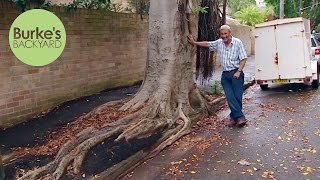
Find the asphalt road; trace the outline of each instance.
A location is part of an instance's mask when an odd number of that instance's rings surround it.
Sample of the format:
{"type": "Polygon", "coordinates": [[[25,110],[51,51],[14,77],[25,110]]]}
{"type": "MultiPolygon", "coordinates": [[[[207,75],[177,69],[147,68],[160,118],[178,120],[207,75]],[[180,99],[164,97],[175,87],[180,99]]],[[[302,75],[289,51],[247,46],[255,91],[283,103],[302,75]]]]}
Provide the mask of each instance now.
{"type": "MultiPolygon", "coordinates": [[[[320,179],[320,90],[314,90],[307,86],[303,85],[281,86],[271,86],[269,90],[265,91],[261,91],[259,86],[255,85],[247,90],[244,100],[244,110],[247,117],[250,121],[247,127],[241,128],[232,128],[224,127],[219,130],[219,139],[211,141],[205,150],[201,151],[196,146],[200,145],[196,143],[186,145],[180,144],[172,148],[169,148],[153,159],[143,164],[124,179],[137,179],[141,180],[146,179],[196,179],[241,180],[274,179],[293,180],[320,179]]],[[[210,139],[215,132],[206,130],[193,138],[195,142],[198,139],[210,139]]],[[[230,113],[227,107],[217,115],[217,120],[222,120],[230,113]]]]}

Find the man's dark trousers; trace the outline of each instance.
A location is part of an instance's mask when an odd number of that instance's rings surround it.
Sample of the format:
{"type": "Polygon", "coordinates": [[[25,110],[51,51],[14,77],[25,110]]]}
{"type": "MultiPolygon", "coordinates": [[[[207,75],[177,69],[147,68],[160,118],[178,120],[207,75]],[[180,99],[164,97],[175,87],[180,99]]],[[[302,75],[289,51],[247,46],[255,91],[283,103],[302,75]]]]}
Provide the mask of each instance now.
{"type": "Polygon", "coordinates": [[[224,71],[222,72],[221,81],[227,100],[229,107],[231,111],[230,116],[232,119],[236,120],[239,118],[245,117],[242,111],[242,103],[244,79],[244,74],[242,71],[239,78],[237,79],[233,77],[234,75],[237,71],[237,69],[234,70],[230,71],[224,71]]]}

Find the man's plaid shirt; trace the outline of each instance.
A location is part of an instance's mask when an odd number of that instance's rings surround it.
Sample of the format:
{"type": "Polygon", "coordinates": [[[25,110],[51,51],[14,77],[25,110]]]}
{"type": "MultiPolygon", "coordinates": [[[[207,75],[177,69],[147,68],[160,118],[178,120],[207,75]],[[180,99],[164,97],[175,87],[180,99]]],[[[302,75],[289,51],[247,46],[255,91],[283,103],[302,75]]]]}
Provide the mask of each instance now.
{"type": "Polygon", "coordinates": [[[240,39],[233,37],[232,36],[231,45],[228,47],[226,47],[222,39],[221,38],[215,41],[212,41],[208,42],[210,52],[211,51],[217,51],[217,52],[219,56],[223,71],[229,71],[238,68],[239,66],[240,61],[248,57],[247,56],[247,55],[242,42],[240,39]]]}

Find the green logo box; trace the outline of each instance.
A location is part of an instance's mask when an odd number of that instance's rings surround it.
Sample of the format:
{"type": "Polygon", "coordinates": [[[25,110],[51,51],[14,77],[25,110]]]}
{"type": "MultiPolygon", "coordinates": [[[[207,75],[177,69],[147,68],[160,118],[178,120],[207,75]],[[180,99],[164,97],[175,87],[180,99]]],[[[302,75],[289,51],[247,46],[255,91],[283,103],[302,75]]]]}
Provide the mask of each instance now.
{"type": "Polygon", "coordinates": [[[16,57],[21,61],[26,64],[33,66],[44,66],[49,64],[55,61],[62,53],[65,47],[66,41],[66,33],[64,25],[61,21],[56,15],[49,11],[40,9],[32,9],[34,10],[29,10],[23,13],[17,17],[11,26],[9,33],[9,42],[11,49],[16,57]]]}

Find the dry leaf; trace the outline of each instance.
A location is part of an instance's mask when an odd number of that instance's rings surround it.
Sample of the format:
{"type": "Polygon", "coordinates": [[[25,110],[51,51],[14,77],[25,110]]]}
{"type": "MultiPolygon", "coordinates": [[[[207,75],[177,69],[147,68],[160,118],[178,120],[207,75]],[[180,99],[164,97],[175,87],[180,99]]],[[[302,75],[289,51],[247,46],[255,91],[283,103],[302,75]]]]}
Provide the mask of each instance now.
{"type": "Polygon", "coordinates": [[[245,166],[248,166],[252,164],[248,162],[247,161],[243,159],[239,161],[238,160],[238,164],[245,166]]]}
{"type": "Polygon", "coordinates": [[[273,176],[274,172],[272,171],[265,171],[264,173],[263,171],[262,177],[267,178],[272,178],[273,180],[273,176]]]}

